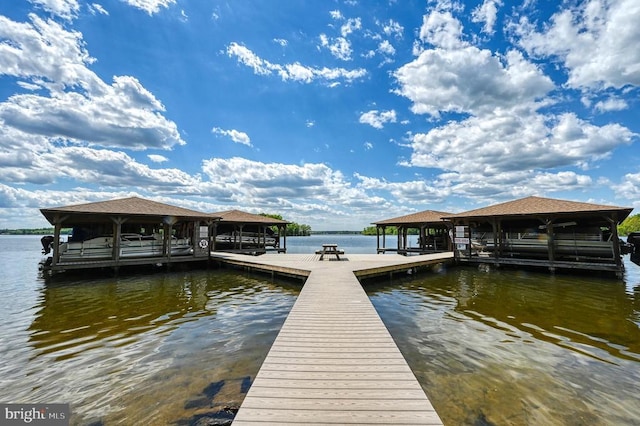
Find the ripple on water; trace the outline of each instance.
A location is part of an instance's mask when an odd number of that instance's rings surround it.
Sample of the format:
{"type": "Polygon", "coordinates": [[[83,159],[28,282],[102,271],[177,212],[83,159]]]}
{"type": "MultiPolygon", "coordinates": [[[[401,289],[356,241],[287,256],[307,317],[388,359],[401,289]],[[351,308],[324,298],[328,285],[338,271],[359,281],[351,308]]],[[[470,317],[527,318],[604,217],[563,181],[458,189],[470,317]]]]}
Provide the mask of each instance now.
{"type": "Polygon", "coordinates": [[[449,268],[446,274],[424,274],[415,279],[368,287],[371,299],[434,405],[446,424],[633,424],[640,416],[637,394],[640,377],[640,328],[630,319],[638,316],[638,302],[626,283],[614,279],[504,270],[478,271],[472,268],[449,268]]]}
{"type": "Polygon", "coordinates": [[[246,384],[256,373],[300,290],[285,283],[223,271],[189,271],[143,276],[58,281],[31,287],[30,306],[26,302],[0,326],[0,341],[6,343],[0,350],[3,361],[0,369],[3,379],[0,401],[72,402],[72,423],[83,424],[98,421],[104,424],[171,424],[210,409],[212,404],[240,403],[246,392],[246,384]],[[212,399],[203,390],[216,381],[225,383],[212,399]],[[193,404],[200,398],[208,398],[205,404],[193,404]],[[31,312],[27,318],[20,312],[31,312]]]}

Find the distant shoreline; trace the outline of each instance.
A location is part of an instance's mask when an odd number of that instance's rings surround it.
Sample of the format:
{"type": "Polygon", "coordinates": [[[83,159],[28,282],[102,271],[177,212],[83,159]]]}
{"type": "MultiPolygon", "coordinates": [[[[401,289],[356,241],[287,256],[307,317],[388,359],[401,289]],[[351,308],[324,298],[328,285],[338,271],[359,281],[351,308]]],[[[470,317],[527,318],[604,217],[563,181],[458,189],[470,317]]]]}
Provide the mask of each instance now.
{"type": "Polygon", "coordinates": [[[334,235],[338,234],[351,235],[359,235],[364,233],[361,231],[312,231],[311,230],[310,235],[330,235],[328,234],[334,235]]]}
{"type": "MultiPolygon", "coordinates": [[[[0,235],[54,235],[54,228],[39,228],[37,229],[0,229],[0,235]]],[[[72,228],[63,228],[61,231],[61,235],[66,235],[71,234],[72,228]]]]}
{"type": "MultiPolygon", "coordinates": [[[[0,230],[0,235],[50,235],[54,233],[54,228],[40,228],[38,229],[4,229],[0,230]]],[[[361,235],[364,233],[361,231],[311,231],[309,235],[361,235]]],[[[71,234],[72,228],[64,228],[60,231],[62,235],[71,234]]]]}

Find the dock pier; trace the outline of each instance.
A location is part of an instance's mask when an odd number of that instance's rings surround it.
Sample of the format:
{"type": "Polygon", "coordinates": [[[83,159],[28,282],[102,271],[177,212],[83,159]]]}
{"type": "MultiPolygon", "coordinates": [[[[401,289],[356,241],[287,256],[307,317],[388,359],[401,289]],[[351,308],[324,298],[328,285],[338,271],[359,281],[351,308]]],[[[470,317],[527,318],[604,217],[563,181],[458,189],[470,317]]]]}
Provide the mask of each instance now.
{"type": "Polygon", "coordinates": [[[338,261],[319,261],[319,255],[268,255],[252,257],[223,253],[214,253],[213,258],[219,262],[256,270],[307,277],[302,290],[259,371],[233,422],[234,426],[300,424],[316,424],[441,425],[442,421],[415,377],[359,282],[358,278],[397,272],[451,261],[453,256],[451,252],[409,257],[394,255],[349,255],[338,261]]]}

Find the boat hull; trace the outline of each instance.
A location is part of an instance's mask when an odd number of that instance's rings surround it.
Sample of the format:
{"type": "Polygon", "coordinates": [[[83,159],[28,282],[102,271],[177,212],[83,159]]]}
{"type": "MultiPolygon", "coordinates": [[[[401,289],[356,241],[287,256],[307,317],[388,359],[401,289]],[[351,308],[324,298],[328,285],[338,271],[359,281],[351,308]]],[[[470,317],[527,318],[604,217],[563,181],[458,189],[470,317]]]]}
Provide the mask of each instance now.
{"type": "MultiPolygon", "coordinates": [[[[113,237],[109,236],[102,236],[79,242],[75,241],[62,243],[59,247],[60,257],[60,262],[84,260],[111,259],[114,251],[113,246],[113,237]]],[[[163,239],[159,236],[145,236],[134,234],[126,234],[121,237],[119,255],[120,258],[133,258],[156,257],[164,256],[163,239]]],[[[183,239],[171,238],[171,256],[192,255],[194,252],[190,239],[183,239]]]]}

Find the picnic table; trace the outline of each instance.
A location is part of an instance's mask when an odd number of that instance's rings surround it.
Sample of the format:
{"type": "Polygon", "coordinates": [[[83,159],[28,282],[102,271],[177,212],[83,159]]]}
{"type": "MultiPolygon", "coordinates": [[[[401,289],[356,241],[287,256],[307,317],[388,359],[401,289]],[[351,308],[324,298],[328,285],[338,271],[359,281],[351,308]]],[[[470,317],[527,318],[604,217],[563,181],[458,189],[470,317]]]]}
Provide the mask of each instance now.
{"type": "Polygon", "coordinates": [[[316,251],[316,254],[320,254],[320,256],[319,260],[323,260],[324,256],[327,255],[335,255],[338,261],[339,259],[340,261],[340,255],[344,255],[344,250],[339,250],[337,244],[322,244],[322,250],[320,250],[316,251]]]}

